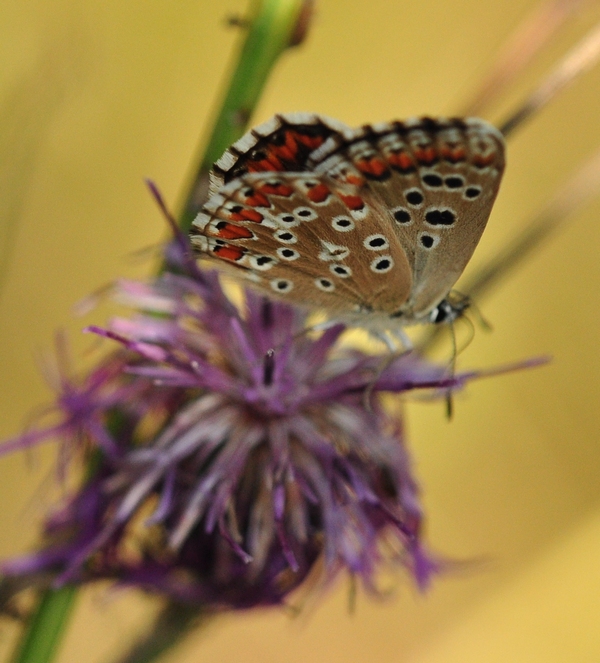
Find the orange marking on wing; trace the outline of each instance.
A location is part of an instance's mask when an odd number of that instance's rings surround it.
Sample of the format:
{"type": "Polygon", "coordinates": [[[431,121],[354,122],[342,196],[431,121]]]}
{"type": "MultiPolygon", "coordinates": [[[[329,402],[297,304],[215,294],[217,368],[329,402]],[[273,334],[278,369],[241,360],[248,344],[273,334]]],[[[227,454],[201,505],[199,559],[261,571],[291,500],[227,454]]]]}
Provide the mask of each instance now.
{"type": "Polygon", "coordinates": [[[441,154],[443,158],[451,163],[455,163],[466,160],[466,152],[464,147],[452,147],[448,145],[443,145],[441,148],[441,154]]]}
{"type": "Polygon", "coordinates": [[[312,202],[317,203],[321,203],[325,201],[330,195],[330,190],[324,183],[319,183],[307,191],[307,196],[312,202]]]}
{"type": "Polygon", "coordinates": [[[227,239],[249,239],[254,236],[252,232],[246,228],[223,221],[218,223],[217,226],[218,231],[217,235],[222,238],[227,239]]]}
{"type": "Polygon", "coordinates": [[[251,209],[243,209],[238,212],[231,212],[229,218],[233,221],[250,221],[256,223],[260,223],[264,220],[264,216],[255,210],[251,209]]]}
{"type": "Polygon", "coordinates": [[[245,249],[239,247],[235,247],[231,245],[220,245],[222,246],[217,246],[212,250],[218,257],[223,259],[236,262],[240,260],[245,253],[245,249]]]}
{"type": "Polygon", "coordinates": [[[290,131],[286,131],[284,135],[285,139],[285,143],[281,146],[274,146],[273,149],[278,156],[288,161],[297,161],[299,149],[298,143],[296,139],[296,132],[290,131]]]}
{"type": "Polygon", "coordinates": [[[398,152],[393,152],[389,155],[388,160],[391,166],[396,168],[403,172],[409,172],[415,170],[415,165],[412,158],[406,151],[403,150],[398,152]]]}
{"type": "Polygon", "coordinates": [[[274,170],[280,171],[285,170],[284,164],[282,162],[273,151],[268,151],[265,159],[262,163],[267,163],[271,165],[274,170]]]}
{"type": "Polygon", "coordinates": [[[477,155],[477,154],[473,156],[473,164],[477,167],[484,168],[493,163],[495,159],[495,154],[493,153],[486,156],[481,155],[477,155]]]}
{"type": "Polygon", "coordinates": [[[355,211],[364,208],[365,204],[360,196],[339,194],[340,198],[346,205],[349,209],[355,211]]]}
{"type": "Polygon", "coordinates": [[[270,207],[270,204],[266,196],[262,195],[262,194],[255,191],[252,195],[245,197],[245,203],[253,207],[270,207]]]}
{"type": "Polygon", "coordinates": [[[362,177],[358,175],[353,174],[349,174],[345,176],[344,181],[350,184],[357,186],[363,186],[365,183],[365,179],[362,177]]]}
{"type": "Polygon", "coordinates": [[[284,170],[283,165],[273,154],[268,154],[266,158],[259,161],[248,161],[246,167],[249,173],[263,173],[269,171],[276,171],[278,172],[284,170]]]}
{"type": "Polygon", "coordinates": [[[290,197],[294,193],[294,189],[290,186],[282,183],[274,185],[268,183],[264,183],[259,186],[261,191],[268,195],[275,195],[285,197],[290,197]]]}
{"type": "Polygon", "coordinates": [[[325,139],[323,136],[315,135],[317,136],[312,136],[304,134],[298,132],[294,132],[294,136],[299,143],[307,147],[312,150],[322,145],[325,139]]]}
{"type": "Polygon", "coordinates": [[[436,161],[438,157],[435,149],[432,145],[427,147],[418,147],[414,149],[414,155],[418,162],[425,165],[430,165],[436,161]]]}
{"type": "Polygon", "coordinates": [[[283,161],[292,162],[297,162],[297,151],[294,152],[284,145],[279,147],[273,148],[272,153],[279,159],[283,161]]]}
{"type": "Polygon", "coordinates": [[[356,162],[357,167],[362,173],[371,175],[375,177],[379,177],[387,171],[387,167],[384,161],[377,157],[373,157],[369,159],[361,159],[356,162]]]}

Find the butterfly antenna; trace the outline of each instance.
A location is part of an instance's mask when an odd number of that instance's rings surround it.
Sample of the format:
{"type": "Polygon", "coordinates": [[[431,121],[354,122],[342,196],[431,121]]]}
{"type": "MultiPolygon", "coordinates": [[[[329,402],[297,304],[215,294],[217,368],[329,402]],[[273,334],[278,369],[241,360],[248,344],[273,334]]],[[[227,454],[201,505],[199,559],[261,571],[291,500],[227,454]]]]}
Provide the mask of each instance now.
{"type": "Polygon", "coordinates": [[[465,314],[461,319],[465,322],[469,330],[469,335],[467,339],[461,346],[457,351],[457,356],[461,354],[465,350],[467,349],[472,342],[475,336],[475,326],[472,320],[465,314]]]}
{"type": "MultiPolygon", "coordinates": [[[[493,331],[493,325],[489,321],[483,314],[478,306],[473,302],[472,302],[470,307],[473,312],[476,319],[480,326],[484,331],[489,332],[493,331]]],[[[471,320],[468,321],[473,324],[471,320]]]]}
{"type": "Polygon", "coordinates": [[[341,323],[340,321],[332,320],[327,320],[327,321],[320,323],[315,324],[305,327],[300,331],[293,335],[293,339],[294,341],[312,332],[316,332],[325,331],[334,326],[341,323]]]}

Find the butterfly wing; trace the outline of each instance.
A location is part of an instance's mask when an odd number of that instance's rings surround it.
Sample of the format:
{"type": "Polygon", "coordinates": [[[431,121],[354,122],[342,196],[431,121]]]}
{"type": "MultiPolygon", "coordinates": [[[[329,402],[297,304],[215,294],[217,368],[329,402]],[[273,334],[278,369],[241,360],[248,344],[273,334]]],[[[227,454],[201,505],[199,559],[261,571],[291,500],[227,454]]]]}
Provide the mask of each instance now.
{"type": "Polygon", "coordinates": [[[334,313],[366,312],[398,317],[406,324],[423,319],[447,294],[469,260],[483,232],[499,187],[504,164],[504,144],[500,132],[483,121],[472,119],[422,119],[349,128],[333,120],[309,114],[292,114],[278,116],[245,135],[217,161],[212,178],[212,195],[195,219],[191,232],[192,245],[201,256],[220,259],[221,264],[254,283],[258,288],[294,303],[322,307],[334,313]]]}
{"type": "Polygon", "coordinates": [[[466,266],[484,230],[498,191],[505,163],[504,141],[499,131],[491,125],[479,119],[424,119],[364,126],[348,134],[331,137],[311,155],[307,164],[316,174],[325,173],[335,176],[339,183],[352,181],[384,204],[391,225],[404,251],[412,273],[412,290],[407,300],[395,314],[408,322],[423,319],[448,293],[466,266]]]}
{"type": "Polygon", "coordinates": [[[318,306],[336,314],[395,310],[407,300],[411,290],[411,270],[402,247],[386,226],[388,217],[385,207],[377,200],[366,200],[359,188],[349,183],[342,186],[327,176],[315,177],[313,173],[268,173],[247,173],[231,181],[210,198],[194,221],[190,234],[193,247],[202,256],[220,259],[225,267],[268,293],[300,305],[318,306]]]}
{"type": "Polygon", "coordinates": [[[214,165],[210,175],[209,196],[218,192],[220,188],[234,179],[247,173],[262,172],[301,172],[311,168],[307,163],[310,154],[319,147],[332,135],[341,135],[352,130],[344,124],[334,119],[314,114],[297,112],[276,115],[266,122],[252,129],[230,147],[214,165]]]}

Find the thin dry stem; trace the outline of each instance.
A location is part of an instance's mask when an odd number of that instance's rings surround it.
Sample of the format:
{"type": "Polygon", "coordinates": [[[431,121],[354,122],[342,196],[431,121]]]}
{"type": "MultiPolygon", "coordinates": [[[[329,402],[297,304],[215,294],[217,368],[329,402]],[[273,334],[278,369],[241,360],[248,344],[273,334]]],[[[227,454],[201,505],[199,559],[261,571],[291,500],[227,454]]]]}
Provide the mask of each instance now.
{"type": "Polygon", "coordinates": [[[500,131],[506,136],[510,134],[527,119],[546,105],[564,88],[575,80],[575,78],[593,67],[600,58],[600,24],[596,24],[594,28],[568,52],[555,68],[516,110],[503,122],[499,126],[500,131]]]}
{"type": "Polygon", "coordinates": [[[491,70],[470,100],[458,114],[462,116],[483,115],[488,109],[502,94],[571,16],[589,0],[544,0],[521,22],[499,51],[496,61],[491,70]]]}

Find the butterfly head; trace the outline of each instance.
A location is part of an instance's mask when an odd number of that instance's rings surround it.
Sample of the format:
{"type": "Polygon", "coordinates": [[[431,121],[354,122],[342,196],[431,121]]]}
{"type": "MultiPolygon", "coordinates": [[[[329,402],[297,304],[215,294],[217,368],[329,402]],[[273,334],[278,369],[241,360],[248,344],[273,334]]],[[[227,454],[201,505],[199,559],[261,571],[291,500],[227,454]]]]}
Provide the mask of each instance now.
{"type": "Polygon", "coordinates": [[[471,304],[470,298],[465,295],[461,295],[451,292],[429,313],[429,322],[436,324],[444,323],[449,324],[462,317],[471,304]]]}

